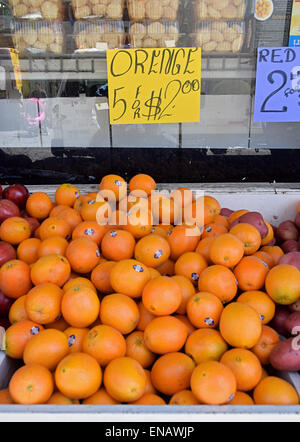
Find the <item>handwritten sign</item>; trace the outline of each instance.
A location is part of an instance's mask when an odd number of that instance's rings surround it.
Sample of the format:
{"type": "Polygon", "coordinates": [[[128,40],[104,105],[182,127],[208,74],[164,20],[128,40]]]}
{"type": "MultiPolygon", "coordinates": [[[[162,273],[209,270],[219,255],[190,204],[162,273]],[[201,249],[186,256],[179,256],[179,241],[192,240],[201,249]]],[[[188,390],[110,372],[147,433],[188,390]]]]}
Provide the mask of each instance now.
{"type": "Polygon", "coordinates": [[[200,122],[201,72],[201,49],[193,48],[165,48],[163,49],[138,49],[108,50],[107,55],[109,98],[110,120],[111,124],[144,124],[165,123],[200,122]]]}
{"type": "Polygon", "coordinates": [[[280,48],[259,48],[258,53],[255,101],[254,122],[300,122],[300,48],[288,48],[282,47],[280,48]]]}

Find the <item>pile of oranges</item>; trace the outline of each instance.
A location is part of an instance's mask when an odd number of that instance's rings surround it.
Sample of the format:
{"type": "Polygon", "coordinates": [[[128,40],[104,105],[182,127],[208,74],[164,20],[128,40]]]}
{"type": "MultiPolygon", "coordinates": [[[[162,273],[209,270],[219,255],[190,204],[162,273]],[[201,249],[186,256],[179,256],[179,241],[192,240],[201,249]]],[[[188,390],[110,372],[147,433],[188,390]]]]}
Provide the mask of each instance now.
{"type": "Polygon", "coordinates": [[[11,379],[8,389],[0,391],[0,403],[35,404],[78,404],[101,405],[125,404],[148,405],[224,405],[294,405],[299,404],[299,397],[292,385],[268,372],[270,353],[279,341],[279,335],[269,325],[275,314],[276,304],[291,304],[300,298],[300,271],[291,265],[277,265],[283,253],[279,246],[270,245],[275,234],[267,221],[268,235],[264,238],[252,224],[240,223],[231,228],[232,223],[248,211],[244,210],[224,215],[218,201],[209,195],[195,199],[190,189],[176,189],[170,197],[156,191],[156,182],[147,175],[136,175],[129,183],[129,197],[126,180],[113,174],[102,178],[99,193],[82,194],[73,184],[63,184],[57,188],[54,203],[46,193],[39,192],[29,195],[25,211],[40,223],[34,234],[26,218],[11,217],[0,225],[0,239],[13,245],[17,251],[17,259],[5,263],[0,269],[0,288],[6,296],[15,299],[9,314],[10,325],[5,334],[5,350],[8,357],[24,361],[11,379]],[[194,213],[198,202],[203,206],[203,219],[177,225],[179,212],[194,213]],[[156,198],[158,209],[152,211],[150,204],[156,198]],[[118,205],[114,208],[109,197],[113,194],[118,205]],[[115,221],[115,225],[103,223],[104,218],[115,221]],[[167,213],[169,224],[163,221],[167,213]],[[138,203],[147,203],[140,209],[138,203]]]}

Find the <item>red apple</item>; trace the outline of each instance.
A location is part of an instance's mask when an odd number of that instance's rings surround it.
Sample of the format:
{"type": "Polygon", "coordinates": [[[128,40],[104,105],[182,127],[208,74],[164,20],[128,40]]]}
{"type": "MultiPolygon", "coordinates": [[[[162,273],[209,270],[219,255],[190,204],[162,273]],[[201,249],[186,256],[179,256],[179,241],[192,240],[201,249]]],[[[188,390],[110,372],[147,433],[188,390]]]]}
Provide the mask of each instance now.
{"type": "Polygon", "coordinates": [[[6,199],[1,199],[0,202],[0,223],[1,223],[7,219],[13,217],[19,217],[20,215],[20,211],[17,205],[11,201],[10,201],[6,199]]]}
{"type": "Polygon", "coordinates": [[[13,304],[14,300],[9,298],[5,296],[1,290],[0,291],[0,317],[7,317],[11,306],[13,304]]]}
{"type": "Polygon", "coordinates": [[[289,336],[289,333],[285,324],[291,313],[288,307],[284,306],[278,306],[276,310],[276,312],[275,316],[269,325],[273,328],[281,335],[287,337],[289,336]]]}
{"type": "Polygon", "coordinates": [[[24,185],[20,184],[15,184],[13,185],[8,187],[4,189],[3,194],[3,198],[7,199],[13,202],[21,209],[23,209],[29,196],[29,192],[27,188],[24,185]]]}
{"type": "Polygon", "coordinates": [[[0,318],[0,327],[2,327],[6,330],[11,326],[10,321],[6,318],[0,318]]]}
{"type": "Polygon", "coordinates": [[[13,246],[10,244],[6,242],[2,241],[0,241],[0,267],[8,261],[16,259],[16,252],[13,246]]]}
{"type": "Polygon", "coordinates": [[[33,236],[38,227],[40,227],[40,223],[39,222],[36,218],[28,217],[24,217],[26,220],[30,225],[31,231],[31,233],[33,236]]]}

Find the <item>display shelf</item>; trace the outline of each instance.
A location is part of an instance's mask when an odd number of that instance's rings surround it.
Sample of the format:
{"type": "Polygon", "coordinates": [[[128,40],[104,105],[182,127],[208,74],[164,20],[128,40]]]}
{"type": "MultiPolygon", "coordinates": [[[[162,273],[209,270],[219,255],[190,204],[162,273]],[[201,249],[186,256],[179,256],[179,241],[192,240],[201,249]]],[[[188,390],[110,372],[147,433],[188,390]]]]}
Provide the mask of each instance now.
{"type": "MultiPolygon", "coordinates": [[[[96,53],[91,55],[90,53],[77,54],[57,56],[47,55],[33,55],[25,58],[21,58],[20,63],[23,80],[32,80],[41,79],[41,74],[47,74],[47,80],[57,80],[61,79],[78,80],[82,79],[87,80],[93,80],[106,79],[107,75],[106,58],[105,54],[96,53]]],[[[216,55],[203,56],[202,71],[202,79],[250,79],[255,78],[255,57],[248,54],[241,54],[237,56],[214,56],[216,55]]],[[[0,66],[3,59],[0,54],[0,66]]]]}

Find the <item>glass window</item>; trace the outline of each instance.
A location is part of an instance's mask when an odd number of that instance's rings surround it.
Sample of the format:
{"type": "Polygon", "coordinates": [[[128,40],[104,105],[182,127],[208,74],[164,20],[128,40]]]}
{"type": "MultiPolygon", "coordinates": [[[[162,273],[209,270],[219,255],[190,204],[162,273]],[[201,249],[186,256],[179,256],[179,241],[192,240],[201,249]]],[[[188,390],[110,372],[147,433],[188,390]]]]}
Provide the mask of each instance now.
{"type": "Polygon", "coordinates": [[[255,91],[257,48],[263,46],[284,46],[300,44],[300,18],[294,13],[291,27],[294,0],[46,0],[0,0],[0,148],[155,148],[207,148],[212,149],[245,148],[269,148],[298,147],[299,123],[253,123],[253,110],[255,91]],[[114,48],[158,48],[175,46],[182,47],[201,46],[203,55],[202,74],[201,121],[197,123],[138,125],[110,125],[109,120],[107,70],[106,65],[106,50],[114,48]]]}

